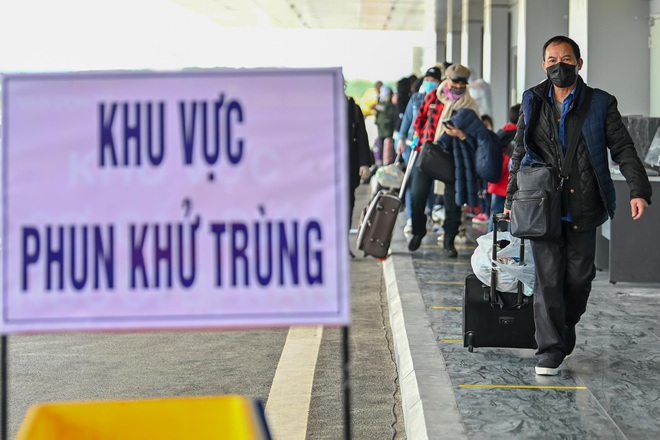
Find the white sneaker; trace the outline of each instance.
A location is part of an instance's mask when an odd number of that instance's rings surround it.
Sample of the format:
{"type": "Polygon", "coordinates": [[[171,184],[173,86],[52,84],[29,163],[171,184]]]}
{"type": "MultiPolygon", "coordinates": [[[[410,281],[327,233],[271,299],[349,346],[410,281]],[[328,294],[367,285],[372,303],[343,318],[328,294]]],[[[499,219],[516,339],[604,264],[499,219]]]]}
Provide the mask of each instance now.
{"type": "Polygon", "coordinates": [[[538,362],[536,368],[535,366],[535,371],[537,375],[554,376],[559,374],[559,368],[561,364],[551,360],[542,360],[538,362]]]}
{"type": "Polygon", "coordinates": [[[403,230],[404,234],[411,234],[412,232],[412,220],[410,219],[408,219],[405,226],[403,230]]]}
{"type": "Polygon", "coordinates": [[[445,217],[445,212],[444,207],[443,209],[439,209],[432,211],[431,217],[435,223],[441,223],[444,221],[445,217]]]}
{"type": "Polygon", "coordinates": [[[460,235],[460,234],[455,237],[455,243],[466,243],[467,241],[467,236],[465,235],[460,235]]]}

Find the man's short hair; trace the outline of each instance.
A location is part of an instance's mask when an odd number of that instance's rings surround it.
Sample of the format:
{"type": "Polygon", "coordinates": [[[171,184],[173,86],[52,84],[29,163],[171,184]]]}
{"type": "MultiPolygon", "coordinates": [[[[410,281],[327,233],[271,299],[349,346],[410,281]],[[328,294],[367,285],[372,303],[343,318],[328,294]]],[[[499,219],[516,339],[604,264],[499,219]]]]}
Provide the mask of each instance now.
{"type": "Polygon", "coordinates": [[[548,46],[552,44],[564,43],[568,43],[572,48],[575,56],[578,61],[581,57],[580,49],[578,45],[575,41],[568,37],[562,35],[558,35],[551,38],[543,45],[542,56],[542,60],[545,61],[545,53],[548,46]]]}
{"type": "Polygon", "coordinates": [[[511,106],[509,110],[509,118],[508,118],[510,123],[516,124],[519,118],[519,115],[521,106],[520,104],[516,104],[512,106],[511,106]]]}

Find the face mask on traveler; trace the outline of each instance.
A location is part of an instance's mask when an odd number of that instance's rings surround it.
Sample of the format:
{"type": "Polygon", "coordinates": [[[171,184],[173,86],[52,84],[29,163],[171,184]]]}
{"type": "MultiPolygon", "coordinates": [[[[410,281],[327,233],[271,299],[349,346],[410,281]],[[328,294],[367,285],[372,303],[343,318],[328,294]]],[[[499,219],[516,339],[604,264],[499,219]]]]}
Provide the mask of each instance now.
{"type": "Polygon", "coordinates": [[[465,87],[452,87],[451,86],[450,91],[454,96],[461,96],[466,92],[467,88],[465,87]]]}
{"type": "Polygon", "coordinates": [[[428,93],[436,89],[439,85],[438,83],[431,81],[423,81],[423,82],[420,88],[420,92],[427,93],[428,93]]]}
{"type": "Polygon", "coordinates": [[[546,71],[548,79],[556,86],[562,88],[569,87],[575,83],[577,79],[578,66],[560,62],[547,68],[546,71]]]}

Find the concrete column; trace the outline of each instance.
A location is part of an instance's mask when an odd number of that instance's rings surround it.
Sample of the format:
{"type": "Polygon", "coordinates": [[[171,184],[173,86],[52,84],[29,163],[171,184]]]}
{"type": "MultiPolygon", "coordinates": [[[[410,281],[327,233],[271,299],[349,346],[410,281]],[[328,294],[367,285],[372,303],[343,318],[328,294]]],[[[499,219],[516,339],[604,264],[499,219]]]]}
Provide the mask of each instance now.
{"type": "Polygon", "coordinates": [[[436,38],[436,63],[440,63],[445,60],[447,49],[447,14],[446,7],[447,0],[433,0],[435,8],[434,21],[434,27],[436,38]]]}
{"type": "Polygon", "coordinates": [[[650,80],[649,22],[650,8],[648,0],[628,0],[624,2],[617,0],[570,0],[569,9],[569,36],[579,44],[584,64],[581,75],[590,86],[603,89],[617,97],[620,112],[625,115],[648,115],[650,110],[649,86],[650,80]]]}
{"type": "Polygon", "coordinates": [[[461,54],[461,23],[460,4],[461,0],[447,0],[447,8],[446,55],[445,60],[454,63],[459,62],[461,54]]]}
{"type": "Polygon", "coordinates": [[[474,78],[481,78],[483,73],[482,57],[483,39],[483,0],[462,0],[461,29],[461,52],[460,63],[470,68],[473,72],[474,78]]]}
{"type": "Polygon", "coordinates": [[[491,95],[492,117],[495,129],[501,128],[507,121],[508,108],[514,103],[509,103],[508,87],[509,69],[509,53],[510,33],[508,16],[509,12],[508,0],[484,0],[484,26],[483,49],[483,79],[490,85],[491,95]]]}
{"type": "MultiPolygon", "coordinates": [[[[660,13],[651,17],[650,38],[650,78],[660,78],[660,13]]],[[[650,105],[649,116],[654,117],[660,117],[660,85],[657,81],[651,80],[650,83],[650,105]]]]}
{"type": "Polygon", "coordinates": [[[650,13],[651,17],[650,24],[650,38],[649,42],[650,48],[650,109],[649,116],[654,117],[660,117],[660,85],[656,79],[660,77],[660,0],[650,0],[650,13]]]}
{"type": "Polygon", "coordinates": [[[425,72],[424,57],[424,49],[421,47],[413,47],[412,68],[412,73],[413,73],[419,76],[425,72]]]}
{"type": "Polygon", "coordinates": [[[533,86],[545,79],[546,75],[542,68],[542,46],[550,38],[557,35],[568,35],[568,0],[518,0],[517,45],[517,67],[516,90],[516,101],[520,103],[523,91],[533,86]]]}

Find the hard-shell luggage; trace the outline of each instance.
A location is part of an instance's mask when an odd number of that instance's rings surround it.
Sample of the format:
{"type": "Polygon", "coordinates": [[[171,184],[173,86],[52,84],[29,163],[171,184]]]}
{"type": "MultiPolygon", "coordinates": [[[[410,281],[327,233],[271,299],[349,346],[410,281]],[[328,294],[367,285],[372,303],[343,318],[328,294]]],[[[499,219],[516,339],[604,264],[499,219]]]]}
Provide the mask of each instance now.
{"type": "MultiPolygon", "coordinates": [[[[502,292],[496,289],[497,283],[497,271],[492,269],[490,287],[483,283],[473,274],[466,276],[463,300],[463,323],[464,347],[468,347],[471,353],[475,347],[536,348],[534,317],[531,297],[524,296],[522,282],[518,283],[518,293],[502,292]]],[[[508,217],[497,213],[494,217],[492,260],[495,261],[497,257],[497,232],[499,223],[508,217]]],[[[524,241],[521,241],[520,264],[524,263],[524,241]]]]}
{"type": "Polygon", "coordinates": [[[413,150],[408,163],[398,194],[390,190],[381,190],[376,193],[368,204],[364,209],[361,215],[358,227],[357,248],[363,251],[365,256],[372,256],[376,258],[383,259],[387,256],[389,249],[394,227],[401,208],[406,185],[413,166],[417,157],[417,151],[413,150]]]}

